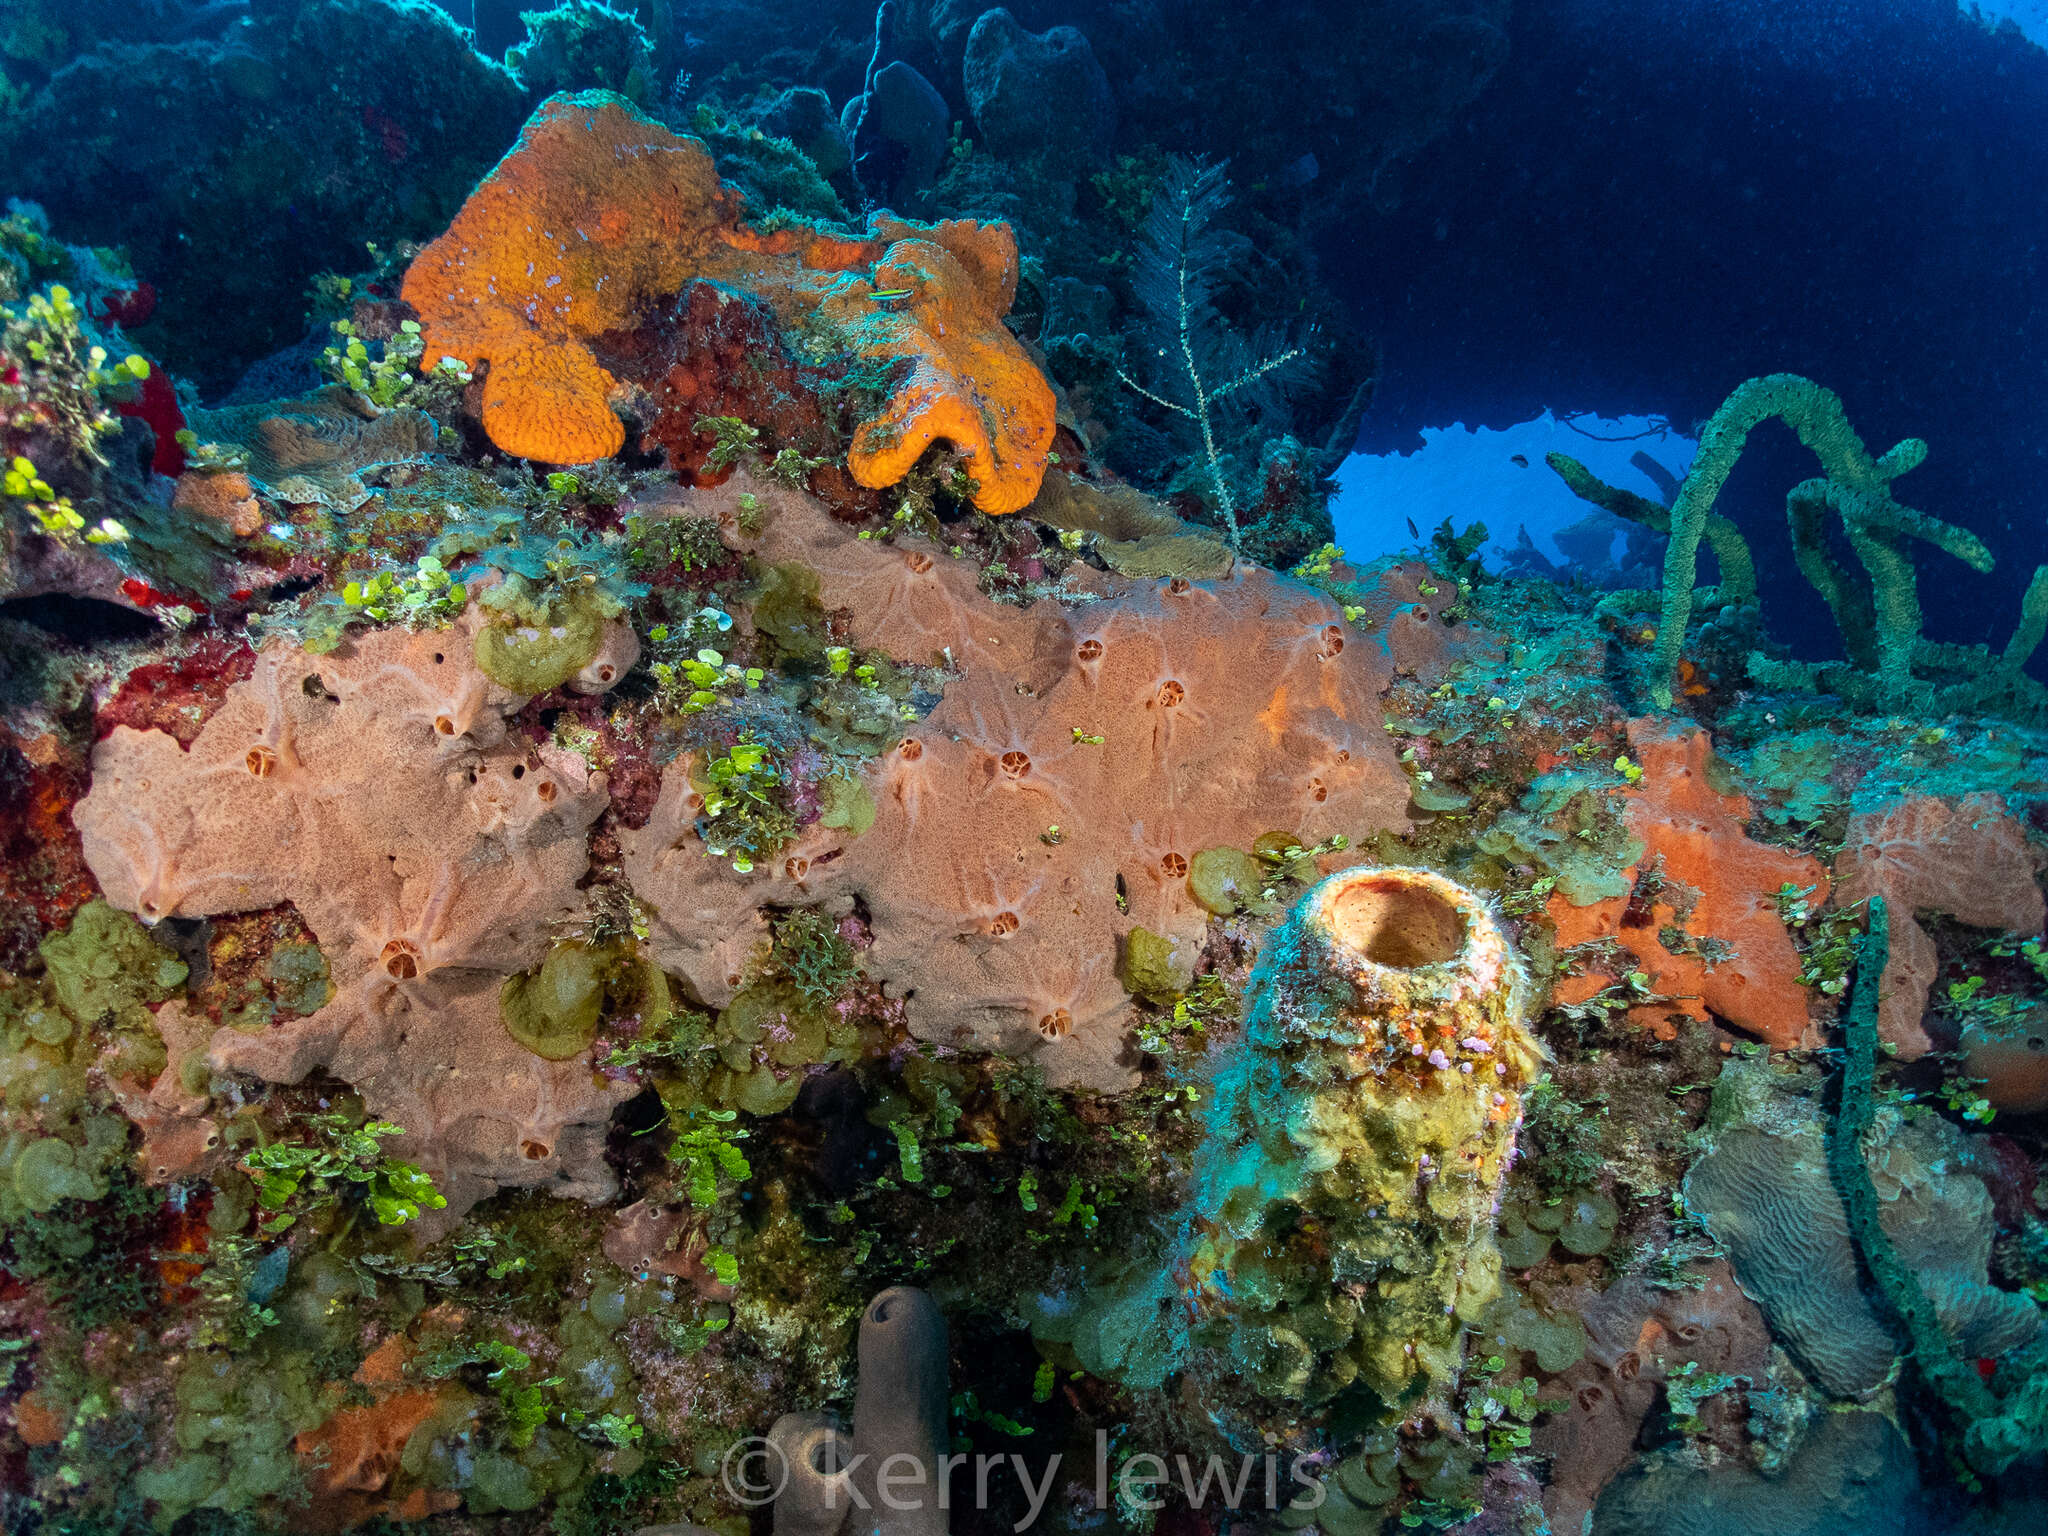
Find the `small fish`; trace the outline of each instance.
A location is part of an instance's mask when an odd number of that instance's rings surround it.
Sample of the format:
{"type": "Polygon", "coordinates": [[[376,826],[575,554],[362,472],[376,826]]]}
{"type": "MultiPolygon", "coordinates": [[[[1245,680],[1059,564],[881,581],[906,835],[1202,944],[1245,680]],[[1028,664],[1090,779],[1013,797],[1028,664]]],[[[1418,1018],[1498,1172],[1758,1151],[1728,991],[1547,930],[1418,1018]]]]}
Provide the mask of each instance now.
{"type": "Polygon", "coordinates": [[[1529,459],[1524,455],[1518,453],[1511,456],[1511,462],[1521,468],[1527,469],[1529,466],[1529,459]]]}
{"type": "Polygon", "coordinates": [[[1318,178],[1320,169],[1317,157],[1312,152],[1303,154],[1279,170],[1273,178],[1274,182],[1282,188],[1303,188],[1318,178]]]}
{"type": "Polygon", "coordinates": [[[1419,531],[1413,519],[1407,517],[1405,520],[1408,530],[1412,537],[1419,538],[1419,531]]]}
{"type": "Polygon", "coordinates": [[[871,298],[877,301],[888,301],[910,297],[914,290],[907,288],[876,290],[871,294],[871,298]]]}

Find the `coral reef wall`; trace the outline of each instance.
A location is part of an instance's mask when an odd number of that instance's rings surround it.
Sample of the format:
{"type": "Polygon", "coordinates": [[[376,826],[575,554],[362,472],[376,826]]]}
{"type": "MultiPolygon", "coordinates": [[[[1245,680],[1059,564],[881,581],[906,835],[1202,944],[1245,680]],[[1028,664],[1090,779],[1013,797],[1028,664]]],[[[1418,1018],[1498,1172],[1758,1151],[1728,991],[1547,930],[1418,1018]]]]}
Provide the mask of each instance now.
{"type": "Polygon", "coordinates": [[[0,24],[0,159],[43,199],[0,217],[0,1525],[26,1532],[391,1532],[853,1536],[1256,1532],[2033,1531],[2048,1440],[2047,696],[2024,672],[2048,624],[2048,572],[1977,646],[1931,632],[1993,562],[1979,507],[1892,488],[1950,450],[1846,396],[1743,343],[1700,465],[1660,506],[1556,461],[1569,487],[1639,533],[1621,588],[1534,563],[1490,572],[1481,529],[1445,521],[1395,558],[1355,562],[1330,540],[1323,501],[1370,393],[1309,239],[1334,224],[1363,246],[1401,227],[1508,73],[1505,5],[691,4],[469,10],[493,63],[439,12],[390,0],[115,6],[16,6],[0,24]],[[1819,458],[1776,486],[1792,562],[1736,514],[1777,417],[1819,458]],[[1838,625],[1842,661],[1772,639],[1774,566],[1797,567],[1838,625]]]}

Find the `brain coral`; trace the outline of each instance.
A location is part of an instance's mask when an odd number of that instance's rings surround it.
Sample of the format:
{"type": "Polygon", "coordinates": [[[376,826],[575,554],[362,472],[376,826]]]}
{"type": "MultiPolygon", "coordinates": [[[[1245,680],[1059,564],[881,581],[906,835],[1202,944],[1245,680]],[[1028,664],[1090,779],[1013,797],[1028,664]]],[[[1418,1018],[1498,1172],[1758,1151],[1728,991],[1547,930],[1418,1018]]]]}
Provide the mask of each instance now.
{"type": "Polygon", "coordinates": [[[655,909],[655,954],[716,1007],[728,1000],[760,906],[863,897],[875,932],[866,967],[907,999],[910,1027],[920,1038],[1037,1059],[1055,1083],[1123,1088],[1135,1063],[1124,1044],[1131,1000],[1119,976],[1120,948],[1142,927],[1192,959],[1209,917],[1190,889],[1190,864],[1207,848],[1248,849],[1261,834],[1279,830],[1307,844],[1405,826],[1408,786],[1387,743],[1380,700],[1392,671],[1382,646],[1346,625],[1338,606],[1311,588],[1252,566],[1220,581],[1115,582],[1112,596],[1071,608],[1048,598],[1020,608],[983,597],[973,567],[931,547],[861,541],[801,494],[754,480],[689,494],[695,510],[730,508],[740,493],[759,497],[763,532],[726,535],[767,561],[799,562],[816,572],[824,607],[841,611],[852,644],[953,671],[941,704],[864,771],[878,816],[862,836],[816,825],[773,868],[742,877],[703,852],[687,770],[671,766],[650,824],[623,837],[626,869],[640,898],[655,909]]]}
{"type": "Polygon", "coordinates": [[[428,367],[445,355],[490,364],[481,414],[486,433],[504,451],[547,462],[582,463],[611,456],[624,446],[624,428],[606,402],[615,381],[592,348],[605,333],[625,329],[699,277],[757,294],[788,324],[823,318],[864,358],[910,365],[883,412],[857,429],[848,462],[855,479],[871,488],[896,483],[936,439],[951,441],[980,487],[974,499],[985,512],[1010,512],[1027,504],[1038,490],[1054,428],[1052,389],[1001,321],[1015,293],[1016,241],[1007,226],[958,220],[930,227],[878,217],[866,238],[833,238],[799,228],[767,234],[742,223],[740,194],[720,181],[705,145],[671,133],[607,92],[552,97],[533,114],[517,145],[473,193],[446,234],[424,249],[405,277],[402,295],[422,316],[428,367]]]}
{"type": "Polygon", "coordinates": [[[581,908],[577,882],[589,865],[585,831],[607,803],[605,780],[572,755],[506,738],[505,718],[526,701],[488,680],[471,656],[482,615],[474,605],[456,628],[438,631],[383,630],[354,637],[326,656],[273,644],[186,749],[165,732],[118,727],[95,749],[93,787],[74,812],[88,862],[111,902],[151,921],[253,910],[291,901],[322,944],[337,992],[317,1013],[246,1035],[224,1028],[212,1041],[214,1064],[287,1083],[323,1067],[356,1085],[370,1113],[407,1127],[404,1155],[434,1174],[448,1200],[447,1223],[497,1185],[540,1185],[594,1199],[613,1187],[602,1158],[603,1131],[620,1090],[594,1077],[587,1060],[546,1061],[515,1043],[500,1022],[499,991],[506,974],[530,969],[548,948],[549,926],[581,908]]]}
{"type": "Polygon", "coordinates": [[[1939,911],[1971,925],[2030,935],[2039,934],[2046,914],[2025,832],[1995,795],[1974,795],[1957,802],[1919,795],[1852,819],[1839,871],[1844,902],[1882,895],[1886,900],[1889,954],[1880,992],[1879,1035],[1909,1060],[1925,1054],[1933,1045],[1923,1026],[1928,991],[1940,967],[1934,941],[1914,918],[1917,911],[1939,911]]]}
{"type": "MultiPolygon", "coordinates": [[[[1828,875],[1816,860],[1752,841],[1744,830],[1751,811],[1745,796],[1720,793],[1712,781],[1709,737],[1698,729],[1675,731],[1655,719],[1630,721],[1629,743],[1643,776],[1626,794],[1626,827],[1644,846],[1646,859],[1662,859],[1662,880],[1645,916],[1631,911],[1631,897],[1619,896],[1575,909],[1560,892],[1548,902],[1562,945],[1611,936],[1633,954],[1653,990],[1671,1000],[1631,1015],[1667,1034],[1664,1014],[1677,1013],[1704,1022],[1709,1012],[1781,1049],[1798,1045],[1808,1026],[1807,992],[1798,984],[1801,960],[1777,911],[1776,895],[1784,884],[1813,889],[1816,903],[1826,897],[1828,875]],[[1695,894],[1681,924],[1688,935],[1725,946],[1719,958],[1669,950],[1661,934],[1680,919],[1676,885],[1695,894]]],[[[1610,981],[1596,975],[1570,978],[1559,988],[1559,1001],[1578,1002],[1610,981]]],[[[1623,876],[1634,881],[1641,865],[1623,876]]]]}
{"type": "Polygon", "coordinates": [[[324,504],[343,512],[353,511],[372,495],[359,474],[372,467],[421,459],[435,450],[438,427],[427,413],[413,408],[376,409],[347,387],[332,384],[300,399],[189,412],[190,426],[202,441],[239,449],[246,455],[247,478],[283,501],[324,504]]]}
{"type": "MultiPolygon", "coordinates": [[[[1714,1143],[1692,1168],[1684,1185],[1687,1203],[1727,1252],[1744,1290],[1758,1301],[1776,1336],[1820,1387],[1842,1398],[1868,1392],[1887,1380],[1899,1348],[1862,1290],[1844,1204],[1830,1179],[1819,1108],[1764,1064],[1730,1062],[1716,1086],[1712,1118],[1714,1143]]],[[[1905,1124],[1893,1113],[1864,1149],[1882,1206],[1880,1222],[1902,1260],[1914,1270],[1943,1324],[1969,1359],[1992,1359],[2032,1341],[2039,1329],[2039,1311],[2028,1298],[1993,1288],[1987,1272],[1996,1225],[1991,1193],[1975,1169],[1977,1153],[1971,1139],[1938,1118],[1905,1124]]]]}

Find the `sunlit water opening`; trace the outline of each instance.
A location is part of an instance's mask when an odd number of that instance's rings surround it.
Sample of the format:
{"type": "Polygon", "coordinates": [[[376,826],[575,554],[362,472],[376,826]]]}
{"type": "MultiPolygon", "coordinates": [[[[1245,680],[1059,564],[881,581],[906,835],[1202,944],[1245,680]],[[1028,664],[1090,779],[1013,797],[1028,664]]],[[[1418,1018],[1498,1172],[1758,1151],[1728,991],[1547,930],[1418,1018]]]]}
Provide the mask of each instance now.
{"type": "Polygon", "coordinates": [[[1577,498],[1545,461],[1550,452],[1569,454],[1605,482],[1665,504],[1689,466],[1697,444],[1662,417],[1605,418],[1588,412],[1546,413],[1506,429],[1453,425],[1422,430],[1423,447],[1407,453],[1354,454],[1338,470],[1339,492],[1330,505],[1338,543],[1354,561],[1410,550],[1447,520],[1456,532],[1484,522],[1489,534],[1483,553],[1490,570],[1562,576],[1569,570],[1597,581],[1618,574],[1628,561],[1628,523],[1577,498]]]}
{"type": "Polygon", "coordinates": [[[2010,19],[2023,34],[2038,45],[2048,48],[2048,0],[1987,0],[1981,4],[1966,4],[1961,7],[1965,14],[1974,13],[1994,27],[2002,20],[2010,19]]]}

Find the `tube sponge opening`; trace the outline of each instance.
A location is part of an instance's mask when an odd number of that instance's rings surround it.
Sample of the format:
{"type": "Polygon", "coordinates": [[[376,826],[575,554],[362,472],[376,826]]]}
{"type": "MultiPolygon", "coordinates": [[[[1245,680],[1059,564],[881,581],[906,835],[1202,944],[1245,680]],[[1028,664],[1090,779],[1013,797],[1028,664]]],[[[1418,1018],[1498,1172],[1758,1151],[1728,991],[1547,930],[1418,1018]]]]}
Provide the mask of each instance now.
{"type": "Polygon", "coordinates": [[[1389,968],[1413,969],[1457,960],[1466,948],[1469,932],[1459,908],[1433,887],[1367,870],[1348,880],[1334,882],[1324,896],[1324,921],[1334,943],[1355,952],[1361,959],[1389,968]]]}
{"type": "Polygon", "coordinates": [[[781,1459],[769,1472],[784,1479],[773,1510],[775,1536],[830,1536],[841,1528],[854,1502],[849,1486],[849,1469],[854,1455],[851,1436],[828,1414],[816,1411],[785,1414],[775,1422],[767,1438],[781,1459]]]}
{"type": "Polygon", "coordinates": [[[852,1469],[865,1497],[849,1529],[860,1536],[945,1536],[949,1524],[944,1506],[942,1457],[948,1447],[949,1371],[947,1330],[942,1311],[928,1294],[913,1287],[893,1287],[873,1297],[861,1321],[858,1346],[859,1371],[854,1413],[854,1452],[861,1458],[852,1469]],[[892,1497],[882,1501],[874,1480],[885,1472],[891,1476],[892,1497]]]}

